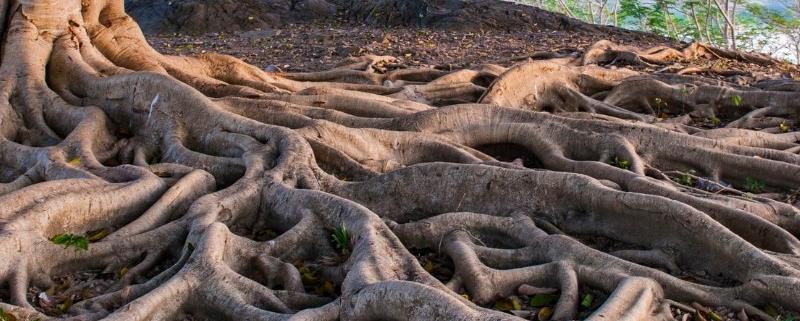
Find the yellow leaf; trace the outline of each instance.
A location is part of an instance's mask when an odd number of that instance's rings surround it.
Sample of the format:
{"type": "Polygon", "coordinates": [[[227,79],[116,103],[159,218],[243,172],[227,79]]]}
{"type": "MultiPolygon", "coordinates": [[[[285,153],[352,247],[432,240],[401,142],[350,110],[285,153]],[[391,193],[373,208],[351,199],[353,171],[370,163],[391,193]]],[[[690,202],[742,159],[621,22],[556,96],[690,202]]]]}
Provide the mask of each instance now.
{"type": "Polygon", "coordinates": [[[546,320],[549,320],[551,317],[553,313],[553,312],[552,308],[548,307],[543,307],[545,308],[540,309],[537,316],[539,318],[537,319],[542,321],[546,320]]]}
{"type": "Polygon", "coordinates": [[[107,229],[103,229],[89,236],[88,239],[91,242],[95,242],[100,240],[109,235],[109,233],[107,229]]]}
{"type": "Polygon", "coordinates": [[[80,157],[76,157],[74,158],[69,160],[68,163],[73,166],[79,166],[81,164],[81,160],[80,157]]]}
{"type": "Polygon", "coordinates": [[[61,312],[65,312],[68,311],[73,304],[73,301],[71,297],[69,297],[62,303],[57,305],[57,307],[61,312]]]}
{"type": "Polygon", "coordinates": [[[494,309],[502,311],[519,310],[521,309],[521,305],[518,299],[517,298],[512,296],[512,297],[505,298],[498,300],[495,304],[494,309]]]}
{"type": "Polygon", "coordinates": [[[460,295],[467,300],[470,300],[470,298],[468,294],[466,293],[460,295]]]}
{"type": "Polygon", "coordinates": [[[315,272],[305,266],[302,267],[298,269],[304,282],[307,283],[313,283],[317,282],[317,279],[315,275],[315,272]]]}
{"type": "Polygon", "coordinates": [[[128,267],[124,267],[120,269],[118,274],[120,278],[124,277],[128,272],[129,271],[128,267]]]}
{"type": "Polygon", "coordinates": [[[430,273],[434,268],[433,262],[432,261],[428,259],[425,263],[423,267],[426,271],[430,273]]]}
{"type": "Polygon", "coordinates": [[[316,292],[321,295],[331,296],[335,296],[335,288],[332,282],[326,280],[319,286],[315,289],[316,292]]]}

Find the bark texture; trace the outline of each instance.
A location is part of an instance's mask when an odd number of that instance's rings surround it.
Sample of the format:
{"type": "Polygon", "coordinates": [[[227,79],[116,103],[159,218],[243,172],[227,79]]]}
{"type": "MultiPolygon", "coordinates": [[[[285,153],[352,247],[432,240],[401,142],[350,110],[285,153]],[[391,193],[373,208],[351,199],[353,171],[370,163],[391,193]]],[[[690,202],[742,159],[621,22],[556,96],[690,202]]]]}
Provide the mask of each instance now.
{"type": "Polygon", "coordinates": [[[606,294],[588,320],[674,320],[671,307],[700,313],[700,306],[723,306],[763,320],[774,320],[764,306],[800,311],[800,216],[789,194],[800,186],[800,135],[795,130],[800,95],[795,82],[766,82],[750,87],[679,73],[647,75],[608,64],[664,64],[674,60],[731,58],[772,64],[766,58],[695,45],[680,51],[671,48],[637,49],[601,42],[577,56],[548,55],[511,66],[488,65],[472,70],[397,69],[393,57],[360,56],[324,72],[270,74],[230,56],[211,54],[194,57],[160,55],[149,47],[136,23],[124,11],[122,0],[0,0],[4,36],[0,74],[0,253],[1,309],[21,320],[60,318],[78,320],[171,320],[185,318],[213,320],[521,320],[515,316],[487,308],[496,300],[516,294],[559,293],[552,320],[575,320],[586,287],[606,294]],[[445,280],[437,279],[414,255],[423,249],[449,258],[455,270],[445,280]],[[88,235],[88,249],[81,250],[54,244],[54,235],[88,235]],[[97,281],[87,288],[65,287],[63,280],[88,276],[97,281]],[[714,129],[697,126],[702,119],[718,119],[714,129]],[[346,229],[348,237],[330,240],[346,229]]]}

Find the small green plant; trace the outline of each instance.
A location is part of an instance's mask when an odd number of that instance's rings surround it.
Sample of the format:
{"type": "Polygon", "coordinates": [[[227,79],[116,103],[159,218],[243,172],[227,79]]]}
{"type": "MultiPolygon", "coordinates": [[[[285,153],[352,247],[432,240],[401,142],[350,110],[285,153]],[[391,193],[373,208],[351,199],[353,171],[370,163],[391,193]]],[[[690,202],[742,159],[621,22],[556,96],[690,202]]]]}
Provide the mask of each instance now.
{"type": "Polygon", "coordinates": [[[350,240],[350,235],[343,222],[340,227],[334,230],[333,234],[331,236],[335,246],[343,255],[349,255],[351,249],[350,240]]]}
{"type": "Polygon", "coordinates": [[[71,234],[60,234],[51,238],[50,241],[58,245],[62,245],[66,248],[71,247],[75,247],[76,251],[81,250],[88,250],[89,242],[88,238],[84,236],[71,234]]]}
{"type": "Polygon", "coordinates": [[[714,116],[710,119],[713,126],[718,126],[721,122],[720,118],[714,116]]]}
{"type": "Polygon", "coordinates": [[[630,161],[617,157],[613,157],[615,158],[609,163],[614,166],[625,170],[629,170],[630,168],[630,161]]]}
{"type": "Polygon", "coordinates": [[[536,294],[536,295],[530,298],[529,305],[532,307],[537,307],[537,308],[546,306],[550,305],[558,299],[558,295],[548,294],[536,294]]]}
{"type": "Polygon", "coordinates": [[[663,107],[667,107],[667,103],[659,97],[654,98],[654,100],[656,107],[656,113],[657,117],[661,118],[665,118],[660,116],[662,115],[661,108],[663,107]]]}
{"type": "Polygon", "coordinates": [[[693,178],[690,174],[686,173],[681,173],[681,174],[675,181],[682,185],[691,187],[694,186],[694,182],[693,178]]]}
{"type": "Polygon", "coordinates": [[[583,298],[581,302],[581,307],[586,308],[591,308],[592,304],[593,304],[594,296],[591,294],[586,294],[583,298]]]}
{"type": "Polygon", "coordinates": [[[746,177],[746,186],[747,190],[751,192],[758,193],[763,192],[766,187],[766,185],[764,181],[752,178],[753,177],[746,177]]]}
{"type": "Polygon", "coordinates": [[[731,101],[736,107],[741,106],[742,102],[742,97],[738,95],[735,95],[731,96],[731,101]]]}

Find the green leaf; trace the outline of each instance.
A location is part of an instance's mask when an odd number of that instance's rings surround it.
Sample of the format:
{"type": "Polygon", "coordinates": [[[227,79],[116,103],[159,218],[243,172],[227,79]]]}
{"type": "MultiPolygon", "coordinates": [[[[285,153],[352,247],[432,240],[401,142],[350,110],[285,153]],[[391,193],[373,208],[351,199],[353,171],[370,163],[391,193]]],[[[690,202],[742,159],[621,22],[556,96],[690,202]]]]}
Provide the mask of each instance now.
{"type": "Polygon", "coordinates": [[[331,236],[335,246],[341,253],[345,255],[349,254],[351,249],[349,232],[347,231],[346,227],[343,222],[340,227],[334,230],[333,234],[331,236]]]}
{"type": "Polygon", "coordinates": [[[720,315],[713,311],[708,311],[710,312],[706,315],[713,321],[722,321],[722,317],[720,315]]]}
{"type": "Polygon", "coordinates": [[[585,308],[590,308],[592,305],[594,298],[595,297],[591,294],[586,294],[583,298],[581,302],[581,306],[585,308]]]}
{"type": "Polygon", "coordinates": [[[60,234],[53,237],[49,240],[55,244],[64,246],[64,248],[73,247],[77,250],[88,250],[89,241],[86,237],[81,235],[67,234],[60,234]]]}
{"type": "Polygon", "coordinates": [[[537,294],[530,299],[529,305],[533,307],[541,307],[545,306],[550,305],[557,299],[558,299],[558,295],[552,294],[537,294]]]}
{"type": "Polygon", "coordinates": [[[622,159],[618,157],[614,157],[614,159],[609,163],[614,166],[625,170],[629,170],[630,168],[630,161],[628,160],[622,159]]]}
{"type": "Polygon", "coordinates": [[[75,240],[75,247],[80,249],[83,250],[88,250],[89,242],[87,238],[82,236],[75,240]]]}
{"type": "Polygon", "coordinates": [[[685,173],[681,173],[681,174],[675,181],[682,185],[691,187],[694,186],[694,182],[692,176],[689,174],[685,173]]]}
{"type": "Polygon", "coordinates": [[[756,193],[759,193],[764,191],[766,187],[766,183],[764,181],[760,180],[750,177],[746,177],[746,187],[748,191],[756,193]]]}
{"type": "Polygon", "coordinates": [[[741,105],[742,101],[742,100],[741,96],[737,95],[733,95],[732,97],[731,95],[731,100],[734,105],[738,107],[739,106],[741,105]]]}

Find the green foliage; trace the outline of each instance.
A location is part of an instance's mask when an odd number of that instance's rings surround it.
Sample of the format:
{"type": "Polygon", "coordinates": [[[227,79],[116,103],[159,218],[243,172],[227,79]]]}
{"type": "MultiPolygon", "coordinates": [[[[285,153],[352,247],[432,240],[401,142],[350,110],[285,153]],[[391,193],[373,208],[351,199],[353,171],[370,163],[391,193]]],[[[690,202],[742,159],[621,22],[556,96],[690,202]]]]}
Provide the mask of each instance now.
{"type": "MultiPolygon", "coordinates": [[[[514,1],[538,6],[546,10],[559,12],[590,23],[602,23],[635,30],[650,32],[688,42],[697,41],[730,48],[735,44],[738,50],[771,52],[780,47],[787,48],[800,42],[800,10],[795,1],[774,1],[730,0],[734,4],[735,12],[731,17],[735,25],[735,34],[727,33],[728,26],[720,8],[713,1],[699,0],[622,0],[601,3],[585,0],[516,0],[514,1]],[[779,35],[791,42],[786,44],[775,43],[779,35]]],[[[800,53],[794,59],[800,59],[800,53]]]]}
{"type": "Polygon", "coordinates": [[[531,298],[528,304],[532,307],[541,307],[551,305],[557,300],[559,296],[554,294],[537,294],[531,298]]]}
{"type": "Polygon", "coordinates": [[[694,186],[694,181],[692,176],[686,173],[681,173],[681,174],[675,181],[682,185],[691,187],[694,186]]]}
{"type": "Polygon", "coordinates": [[[584,308],[588,308],[587,309],[591,307],[594,299],[594,296],[591,294],[586,294],[583,298],[580,305],[584,308]]]}
{"type": "Polygon", "coordinates": [[[619,7],[619,15],[621,18],[623,25],[632,26],[637,26],[646,31],[646,21],[648,21],[652,10],[641,3],[637,0],[620,0],[619,7]]]}
{"type": "Polygon", "coordinates": [[[742,102],[742,97],[738,95],[735,95],[731,96],[731,101],[733,104],[734,105],[738,107],[741,106],[742,102]]]}
{"type": "Polygon", "coordinates": [[[625,170],[629,170],[630,168],[630,161],[628,160],[622,159],[618,157],[614,157],[614,159],[609,163],[614,166],[625,170]]]}
{"type": "Polygon", "coordinates": [[[765,190],[766,186],[765,182],[751,177],[746,177],[746,188],[749,192],[758,193],[762,192],[765,190]]]}
{"type": "Polygon", "coordinates": [[[51,238],[50,241],[58,245],[62,245],[66,248],[70,247],[74,247],[76,251],[81,250],[88,250],[89,242],[88,238],[84,236],[71,234],[60,234],[51,238]]]}
{"type": "Polygon", "coordinates": [[[349,233],[343,222],[339,228],[335,229],[331,236],[335,246],[343,255],[348,255],[351,250],[351,242],[349,233]]]}

